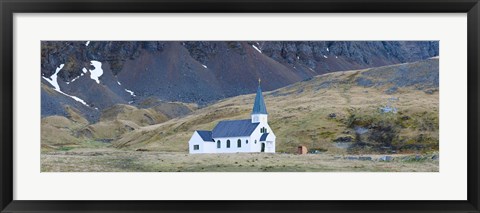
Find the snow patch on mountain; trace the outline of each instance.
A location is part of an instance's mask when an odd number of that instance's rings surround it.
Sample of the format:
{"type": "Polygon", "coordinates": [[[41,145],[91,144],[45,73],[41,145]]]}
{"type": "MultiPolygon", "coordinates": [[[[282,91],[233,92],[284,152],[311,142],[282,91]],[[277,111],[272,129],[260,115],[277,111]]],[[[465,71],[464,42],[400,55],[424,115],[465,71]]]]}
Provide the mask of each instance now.
{"type": "Polygon", "coordinates": [[[65,93],[60,90],[60,87],[57,81],[57,76],[59,72],[64,66],[64,64],[62,64],[58,67],[57,67],[56,71],[51,77],[50,75],[50,79],[43,76],[43,78],[53,86],[55,91],[59,92],[60,93],[73,99],[78,102],[79,102],[88,107],[87,103],[83,100],[75,96],[69,95],[65,93]]]}
{"type": "Polygon", "coordinates": [[[99,77],[103,75],[103,69],[101,68],[102,64],[102,63],[98,61],[93,61],[92,59],[91,64],[91,65],[95,67],[94,68],[93,70],[89,70],[90,72],[90,78],[96,81],[98,85],[99,83],[100,85],[99,77]]]}
{"type": "Polygon", "coordinates": [[[78,80],[80,76],[75,77],[74,80],[73,78],[71,82],[73,82],[77,80],[77,78],[78,80]]]}
{"type": "Polygon", "coordinates": [[[129,93],[130,93],[130,95],[135,97],[136,96],[133,91],[126,89],[124,90],[129,93]]]}
{"type": "Polygon", "coordinates": [[[61,92],[59,93],[61,93],[69,97],[70,97],[78,102],[79,102],[88,107],[90,106],[83,100],[75,96],[69,95],[65,93],[61,92]]]}
{"type": "Polygon", "coordinates": [[[70,82],[71,83],[75,81],[81,77],[82,76],[84,75],[82,73],[81,75],[76,77],[69,82],[66,82],[67,86],[70,82]]]}
{"type": "Polygon", "coordinates": [[[262,51],[254,45],[251,46],[260,53],[262,53],[262,51]]]}
{"type": "Polygon", "coordinates": [[[88,46],[90,42],[91,41],[87,41],[85,45],[86,46],[88,46]]]}
{"type": "Polygon", "coordinates": [[[45,77],[43,77],[46,81],[50,83],[55,89],[55,90],[60,91],[60,88],[57,82],[57,75],[59,72],[64,66],[64,64],[62,64],[58,67],[57,68],[55,72],[51,77],[50,75],[50,79],[45,77]]]}

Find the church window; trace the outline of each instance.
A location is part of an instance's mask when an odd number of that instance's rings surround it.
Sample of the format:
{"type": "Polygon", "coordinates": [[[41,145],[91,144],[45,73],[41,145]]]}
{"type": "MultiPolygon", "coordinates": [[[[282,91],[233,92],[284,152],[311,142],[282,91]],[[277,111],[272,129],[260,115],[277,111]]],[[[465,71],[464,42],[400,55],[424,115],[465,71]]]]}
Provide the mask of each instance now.
{"type": "Polygon", "coordinates": [[[239,138],[237,142],[237,147],[240,148],[241,146],[241,140],[239,138]]]}
{"type": "Polygon", "coordinates": [[[226,148],[230,148],[230,140],[227,140],[226,148]]]}
{"type": "Polygon", "coordinates": [[[260,130],[261,133],[266,133],[267,131],[268,130],[264,127],[263,126],[260,130]]]}
{"type": "Polygon", "coordinates": [[[217,148],[221,148],[221,141],[219,139],[217,142],[217,148]]]}
{"type": "Polygon", "coordinates": [[[194,147],[194,150],[199,150],[199,145],[194,145],[193,149],[194,147]]]}
{"type": "Polygon", "coordinates": [[[246,144],[248,144],[248,140],[246,140],[246,144]]]}
{"type": "Polygon", "coordinates": [[[254,143],[257,144],[257,140],[255,140],[254,143]]]}

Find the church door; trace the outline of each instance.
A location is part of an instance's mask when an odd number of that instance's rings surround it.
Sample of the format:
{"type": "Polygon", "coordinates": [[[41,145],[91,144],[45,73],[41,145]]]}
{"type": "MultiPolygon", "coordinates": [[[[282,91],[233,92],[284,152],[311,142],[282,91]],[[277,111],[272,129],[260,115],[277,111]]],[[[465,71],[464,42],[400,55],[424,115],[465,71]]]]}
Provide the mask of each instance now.
{"type": "Polygon", "coordinates": [[[265,152],[265,143],[261,143],[261,152],[265,152]]]}

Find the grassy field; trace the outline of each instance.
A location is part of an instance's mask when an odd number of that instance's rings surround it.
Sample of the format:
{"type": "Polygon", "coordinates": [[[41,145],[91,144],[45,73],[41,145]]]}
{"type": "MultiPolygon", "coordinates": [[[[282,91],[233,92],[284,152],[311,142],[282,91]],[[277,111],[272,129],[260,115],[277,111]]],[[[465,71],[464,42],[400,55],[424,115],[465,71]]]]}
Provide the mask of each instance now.
{"type": "Polygon", "coordinates": [[[104,148],[95,150],[87,149],[79,149],[75,150],[50,152],[41,156],[41,172],[48,172],[439,172],[439,167],[437,155],[388,155],[393,158],[389,161],[380,160],[385,155],[365,155],[359,156],[347,155],[315,154],[300,155],[276,153],[277,154],[257,153],[213,154],[200,154],[192,155],[184,153],[164,152],[151,152],[119,151],[115,149],[104,148]]]}

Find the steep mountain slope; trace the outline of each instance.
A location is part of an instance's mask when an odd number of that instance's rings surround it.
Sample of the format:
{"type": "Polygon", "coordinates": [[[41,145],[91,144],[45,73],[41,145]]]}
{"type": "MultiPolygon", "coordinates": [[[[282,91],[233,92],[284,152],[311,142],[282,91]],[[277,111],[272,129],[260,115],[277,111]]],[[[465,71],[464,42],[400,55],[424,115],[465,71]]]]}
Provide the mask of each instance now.
{"type": "Polygon", "coordinates": [[[320,74],[343,70],[349,70],[415,61],[438,55],[438,42],[421,41],[417,42],[379,41],[262,41],[175,41],[167,42],[145,41],[43,41],[41,48],[42,64],[41,68],[42,82],[42,116],[55,115],[66,115],[65,106],[68,105],[77,109],[91,122],[99,120],[100,111],[116,104],[132,104],[136,106],[145,99],[154,98],[163,101],[176,101],[205,105],[217,100],[249,93],[256,88],[257,78],[270,79],[262,84],[265,91],[273,90],[320,74]],[[55,78],[59,89],[48,93],[47,88],[56,88],[50,82],[55,78]],[[81,99],[75,100],[71,96],[81,99]],[[63,94],[58,94],[60,90],[63,94]]]}
{"type": "MultiPolygon", "coordinates": [[[[439,59],[438,57],[421,61],[361,70],[325,74],[272,91],[263,93],[269,114],[269,122],[277,137],[277,151],[282,152],[294,152],[297,145],[306,145],[311,149],[336,153],[421,152],[428,152],[438,150],[438,110],[439,102],[438,95],[439,59]]],[[[221,120],[249,118],[255,94],[248,94],[225,99],[206,107],[193,111],[186,116],[182,116],[154,125],[139,125],[117,135],[111,142],[114,147],[128,150],[187,151],[189,138],[195,129],[211,129],[221,120]]],[[[95,136],[90,139],[101,140],[101,136],[95,136]]]]}

